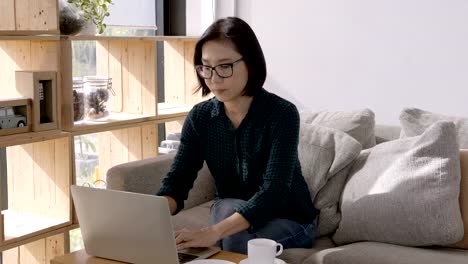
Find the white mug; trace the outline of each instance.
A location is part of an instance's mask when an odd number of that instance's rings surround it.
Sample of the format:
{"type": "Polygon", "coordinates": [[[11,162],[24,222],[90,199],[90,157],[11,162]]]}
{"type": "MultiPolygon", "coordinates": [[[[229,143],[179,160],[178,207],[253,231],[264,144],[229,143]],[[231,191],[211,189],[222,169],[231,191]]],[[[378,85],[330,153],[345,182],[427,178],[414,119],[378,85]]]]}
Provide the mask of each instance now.
{"type": "Polygon", "coordinates": [[[256,239],[252,239],[248,241],[248,259],[249,263],[262,264],[273,264],[276,256],[278,256],[283,252],[283,248],[282,244],[276,242],[276,241],[269,239],[258,238],[256,239]]]}

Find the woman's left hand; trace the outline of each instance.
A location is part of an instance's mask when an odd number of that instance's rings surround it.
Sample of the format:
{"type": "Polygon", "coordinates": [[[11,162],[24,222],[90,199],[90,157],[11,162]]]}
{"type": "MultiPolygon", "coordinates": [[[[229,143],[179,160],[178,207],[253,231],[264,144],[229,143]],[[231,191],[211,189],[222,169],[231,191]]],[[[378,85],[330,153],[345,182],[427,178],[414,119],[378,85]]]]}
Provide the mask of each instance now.
{"type": "Polygon", "coordinates": [[[213,246],[220,238],[220,237],[211,226],[197,230],[190,230],[185,228],[181,230],[175,231],[175,237],[177,249],[180,250],[191,247],[206,247],[213,246]]]}

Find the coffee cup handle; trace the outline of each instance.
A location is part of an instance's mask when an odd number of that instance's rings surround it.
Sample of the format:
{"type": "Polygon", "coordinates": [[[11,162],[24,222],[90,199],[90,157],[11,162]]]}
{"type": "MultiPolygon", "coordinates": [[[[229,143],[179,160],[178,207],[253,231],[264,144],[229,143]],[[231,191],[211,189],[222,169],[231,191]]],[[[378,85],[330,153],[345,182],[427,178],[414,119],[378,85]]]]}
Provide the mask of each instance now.
{"type": "Polygon", "coordinates": [[[283,247],[281,243],[277,243],[276,248],[277,246],[277,252],[275,256],[277,256],[281,255],[283,251],[283,247]],[[279,251],[278,249],[279,247],[279,251]]]}

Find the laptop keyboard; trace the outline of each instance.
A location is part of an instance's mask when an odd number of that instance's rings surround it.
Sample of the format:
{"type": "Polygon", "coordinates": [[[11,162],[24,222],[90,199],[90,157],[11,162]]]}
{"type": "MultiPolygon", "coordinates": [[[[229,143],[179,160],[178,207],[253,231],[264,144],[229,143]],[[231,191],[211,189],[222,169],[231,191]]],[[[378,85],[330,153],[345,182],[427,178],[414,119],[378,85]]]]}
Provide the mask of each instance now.
{"type": "Polygon", "coordinates": [[[193,255],[184,253],[178,253],[179,263],[185,263],[193,260],[197,258],[198,256],[193,255]]]}

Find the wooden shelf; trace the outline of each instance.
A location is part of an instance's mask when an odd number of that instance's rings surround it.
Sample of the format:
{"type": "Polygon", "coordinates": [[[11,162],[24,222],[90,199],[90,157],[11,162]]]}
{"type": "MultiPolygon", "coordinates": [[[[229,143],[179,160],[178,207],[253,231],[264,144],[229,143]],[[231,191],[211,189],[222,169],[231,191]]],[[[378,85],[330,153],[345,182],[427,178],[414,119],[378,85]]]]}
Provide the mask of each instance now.
{"type": "Polygon", "coordinates": [[[37,234],[32,234],[28,236],[23,237],[19,239],[15,239],[6,241],[1,245],[0,246],[0,251],[4,251],[29,243],[52,236],[59,234],[64,234],[62,233],[68,232],[74,229],[79,228],[79,224],[69,224],[67,225],[62,225],[54,227],[37,234]]]}
{"type": "Polygon", "coordinates": [[[148,116],[135,114],[117,113],[113,113],[107,118],[91,121],[81,121],[75,122],[74,128],[70,132],[72,136],[95,133],[106,131],[133,127],[143,125],[162,123],[170,121],[184,119],[193,106],[187,105],[183,105],[163,103],[158,103],[158,116],[148,116]]]}
{"type": "Polygon", "coordinates": [[[49,131],[33,132],[23,133],[10,135],[6,136],[0,136],[0,147],[6,147],[10,146],[26,144],[38,142],[55,139],[66,137],[70,136],[70,133],[57,130],[47,130],[49,131]]]}
{"type": "Polygon", "coordinates": [[[29,237],[37,235],[43,233],[47,233],[48,231],[62,227],[71,223],[71,221],[64,219],[52,218],[44,216],[36,215],[29,213],[23,213],[12,211],[6,210],[2,212],[4,220],[4,230],[5,242],[6,244],[15,242],[16,241],[24,239],[24,237],[29,237]]]}
{"type": "Polygon", "coordinates": [[[56,41],[60,40],[60,35],[31,35],[33,36],[27,35],[14,35],[10,36],[0,35],[0,40],[45,40],[56,41]]]}
{"type": "Polygon", "coordinates": [[[76,36],[63,36],[62,34],[61,38],[66,40],[79,41],[83,41],[94,40],[98,41],[105,40],[128,40],[149,41],[153,42],[160,41],[195,41],[199,39],[199,37],[193,36],[106,36],[100,35],[88,36],[84,35],[76,36]]]}
{"type": "Polygon", "coordinates": [[[0,33],[0,79],[1,87],[0,101],[13,97],[38,97],[19,93],[16,71],[44,71],[56,73],[56,113],[57,125],[42,131],[26,132],[0,136],[0,147],[6,147],[6,158],[8,210],[0,214],[0,251],[9,250],[14,253],[4,252],[3,263],[42,263],[43,251],[51,255],[64,253],[56,248],[68,249],[68,231],[79,227],[74,214],[69,186],[76,182],[77,174],[84,175],[76,166],[82,161],[75,158],[75,136],[96,133],[97,141],[93,142],[99,162],[94,172],[97,177],[105,176],[107,170],[116,164],[158,156],[158,123],[166,123],[166,131],[172,126],[178,131],[188,113],[201,98],[200,93],[193,95],[193,89],[198,83],[192,62],[195,45],[200,36],[61,36],[58,29],[58,0],[6,0],[0,13],[0,33]],[[74,122],[74,104],[78,98],[73,92],[73,75],[95,75],[112,77],[112,87],[114,91],[106,108],[113,113],[104,119],[74,122]],[[161,58],[163,58],[165,87],[158,87],[158,75],[161,58]],[[80,61],[72,56],[81,49],[91,59],[80,61]],[[158,94],[163,88],[165,95],[165,103],[158,103],[158,94]],[[159,53],[155,43],[164,43],[164,54],[159,53]],[[49,237],[56,235],[62,237],[56,241],[49,237]],[[81,67],[90,71],[80,71],[81,67]],[[96,43],[83,43],[92,40],[96,43]]]}

